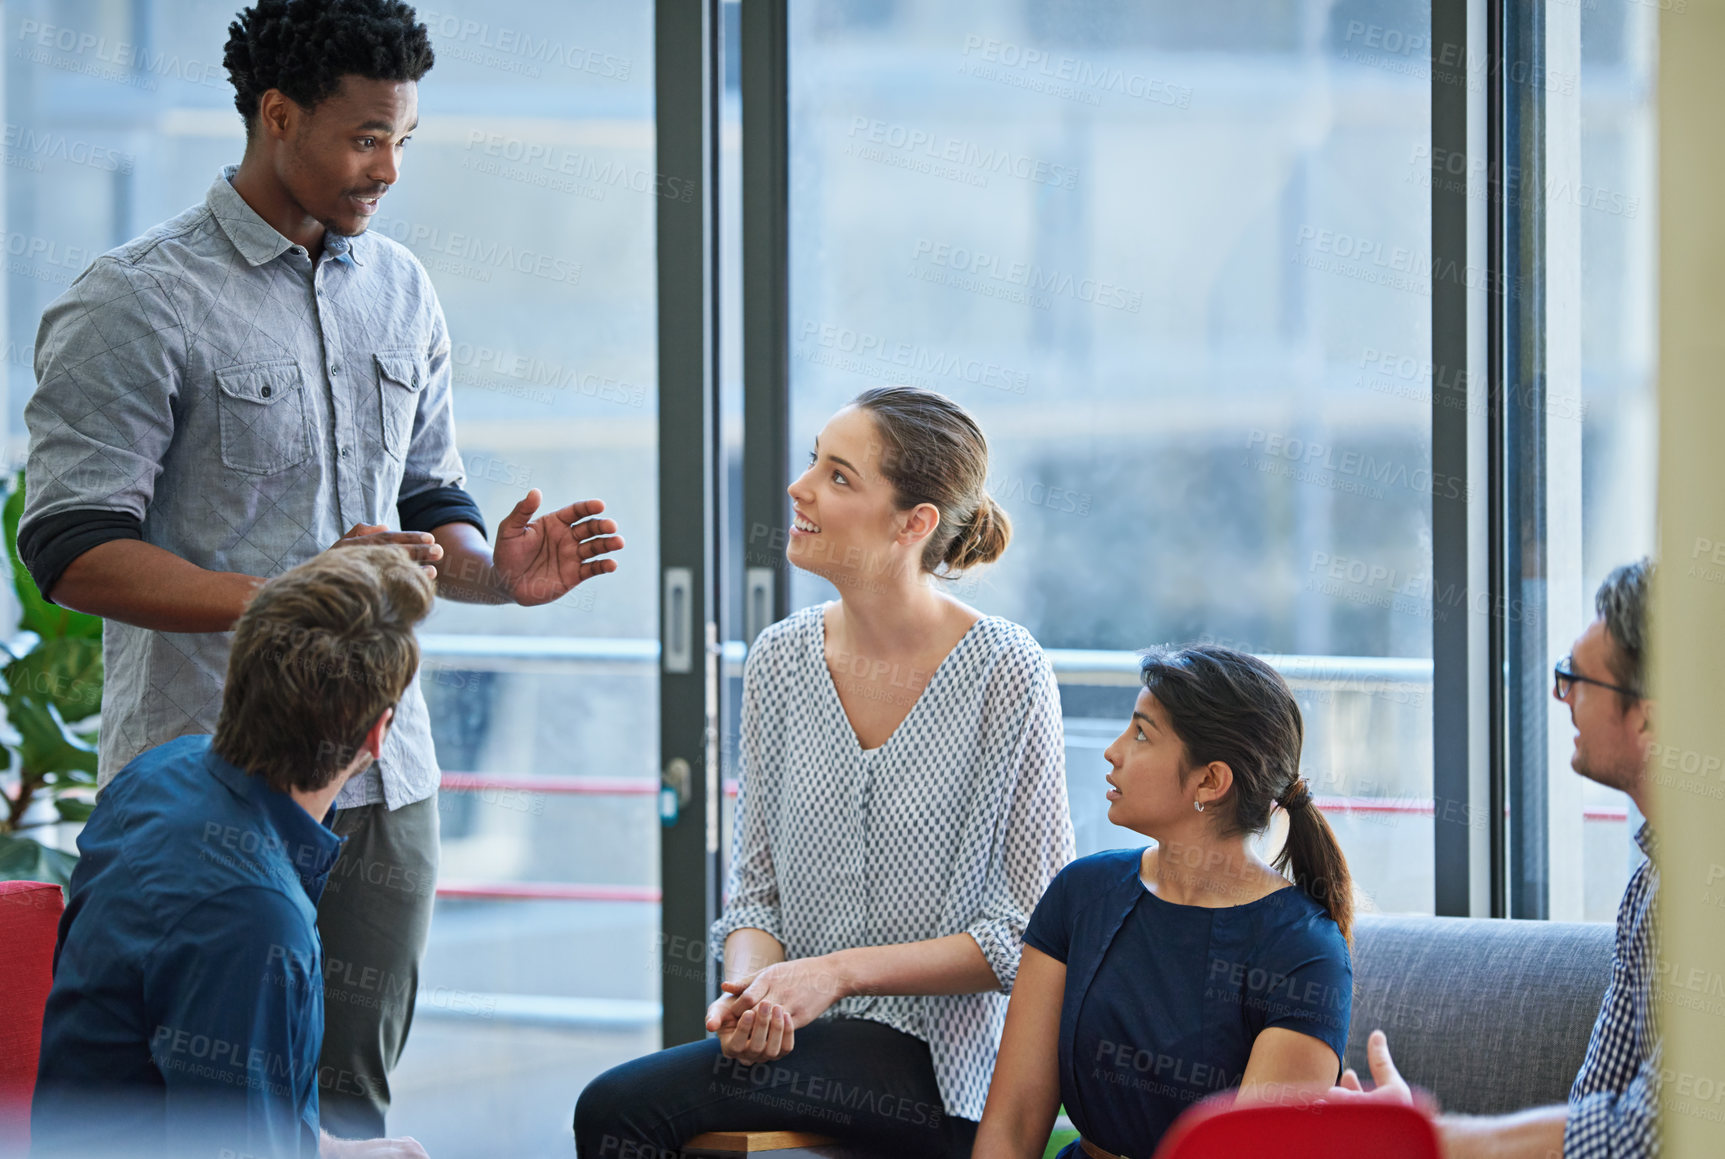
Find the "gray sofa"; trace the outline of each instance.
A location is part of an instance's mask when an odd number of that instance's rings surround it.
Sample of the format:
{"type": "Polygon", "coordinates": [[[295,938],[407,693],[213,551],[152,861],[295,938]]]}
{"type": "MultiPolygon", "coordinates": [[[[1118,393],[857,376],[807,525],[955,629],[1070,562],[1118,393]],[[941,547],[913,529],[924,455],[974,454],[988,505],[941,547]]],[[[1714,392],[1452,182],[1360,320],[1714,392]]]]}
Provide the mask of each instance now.
{"type": "Polygon", "coordinates": [[[1609,976],[1614,936],[1614,925],[1505,920],[1363,916],[1356,923],[1353,955],[1354,999],[1346,1063],[1368,1078],[1364,1044],[1373,1028],[1385,1029],[1397,1067],[1408,1081],[1433,1093],[1446,1111],[1489,1115],[1564,1101],[1580,1065],[1609,976]]]}
{"type": "MultiPolygon", "coordinates": [[[[1614,925],[1367,915],[1356,920],[1353,953],[1354,995],[1346,1064],[1368,1077],[1364,1045],[1374,1027],[1387,1031],[1395,1061],[1405,1078],[1435,1095],[1445,1111],[1488,1115],[1566,1101],[1610,975],[1614,925]]],[[[701,1136],[686,1151],[726,1159],[772,1149],[773,1159],[868,1159],[862,1152],[837,1145],[819,1145],[818,1136],[775,1135],[744,1143],[740,1134],[701,1136]]],[[[1055,1132],[1072,1128],[1063,1115],[1055,1132]]]]}

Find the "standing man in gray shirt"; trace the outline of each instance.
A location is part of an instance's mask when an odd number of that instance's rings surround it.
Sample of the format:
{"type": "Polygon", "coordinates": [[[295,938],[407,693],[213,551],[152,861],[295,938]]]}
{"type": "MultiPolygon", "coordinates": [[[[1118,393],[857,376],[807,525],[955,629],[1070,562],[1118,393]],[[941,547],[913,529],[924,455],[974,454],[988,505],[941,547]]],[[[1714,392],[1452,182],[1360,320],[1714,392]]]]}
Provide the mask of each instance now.
{"type": "MultiPolygon", "coordinates": [[[[449,334],[429,276],[406,248],[365,228],[400,172],[403,147],[417,124],[417,83],[434,62],[425,26],[398,0],[260,0],[231,23],[225,59],[247,135],[243,160],[215,179],[203,202],[96,260],[44,314],[36,347],[37,389],[25,411],[30,440],[20,554],[42,592],[57,603],[103,617],[106,676],[99,753],[103,783],[138,753],[179,736],[214,731],[234,622],[259,584],[322,551],[367,543],[400,543],[436,575],[440,596],[473,602],[544,604],[614,567],[623,542],[595,499],[534,518],[542,496],[534,489],[499,524],[494,548],[465,482],[454,439],[449,334]]],[[[400,703],[380,759],[337,797],[333,829],[347,840],[318,909],[326,972],[326,1023],[319,1075],[324,1120],[338,1136],[384,1136],[390,1073],[405,1043],[431,914],[438,856],[437,767],[424,700],[416,677],[400,703]]]]}

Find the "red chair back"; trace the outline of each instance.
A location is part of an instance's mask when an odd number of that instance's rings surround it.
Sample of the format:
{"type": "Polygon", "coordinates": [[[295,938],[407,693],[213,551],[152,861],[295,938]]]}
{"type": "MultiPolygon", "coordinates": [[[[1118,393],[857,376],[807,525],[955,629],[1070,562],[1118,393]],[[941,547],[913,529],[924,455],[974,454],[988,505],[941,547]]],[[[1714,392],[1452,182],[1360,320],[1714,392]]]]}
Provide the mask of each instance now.
{"type": "Polygon", "coordinates": [[[45,1006],[52,980],[51,961],[64,900],[60,885],[25,881],[0,881],[0,979],[5,980],[0,986],[0,1153],[28,1145],[30,1104],[35,1082],[45,1006]]]}
{"type": "Polygon", "coordinates": [[[1154,1159],[1233,1159],[1255,1155],[1288,1159],[1441,1159],[1436,1131],[1426,1114],[1412,1106],[1331,1103],[1298,1105],[1261,1105],[1232,1109],[1232,1093],[1193,1106],[1174,1123],[1155,1152],[1154,1159]]]}

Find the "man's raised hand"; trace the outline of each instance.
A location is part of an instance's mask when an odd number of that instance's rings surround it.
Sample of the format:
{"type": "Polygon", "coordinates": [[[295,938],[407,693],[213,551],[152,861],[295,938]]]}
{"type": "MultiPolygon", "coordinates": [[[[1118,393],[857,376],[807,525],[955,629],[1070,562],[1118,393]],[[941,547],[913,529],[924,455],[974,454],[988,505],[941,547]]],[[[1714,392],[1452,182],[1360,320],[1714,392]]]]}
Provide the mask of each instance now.
{"type": "Polygon", "coordinates": [[[617,561],[606,556],[625,547],[613,520],[599,518],[606,506],[597,498],[573,503],[536,519],[534,515],[542,500],[542,493],[534,487],[499,524],[492,558],[498,577],[513,600],[524,607],[552,602],[588,579],[617,570],[617,561]]]}
{"type": "Polygon", "coordinates": [[[1372,1030],[1367,1043],[1367,1058],[1374,1086],[1370,1091],[1365,1090],[1356,1072],[1350,1067],[1342,1073],[1340,1083],[1322,1096],[1321,1101],[1389,1103],[1415,1106],[1429,1115],[1435,1115],[1438,1109],[1434,1099],[1426,1092],[1413,1090],[1397,1069],[1390,1054],[1386,1034],[1381,1030],[1372,1030]]]}

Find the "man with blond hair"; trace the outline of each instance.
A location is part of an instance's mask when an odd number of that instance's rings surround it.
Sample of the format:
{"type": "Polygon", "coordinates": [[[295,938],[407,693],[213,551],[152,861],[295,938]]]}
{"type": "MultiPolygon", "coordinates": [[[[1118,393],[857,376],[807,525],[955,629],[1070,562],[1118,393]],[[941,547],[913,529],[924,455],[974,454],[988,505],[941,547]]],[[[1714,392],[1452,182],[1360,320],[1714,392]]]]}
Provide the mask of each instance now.
{"type": "Polygon", "coordinates": [[[61,1156],[227,1156],[424,1157],[413,1139],[341,1140],[319,1127],[318,1062],[324,1027],[323,959],[315,909],[343,841],[323,823],[342,787],[376,760],[420,658],[414,630],[434,602],[432,579],[400,546],[360,546],[321,554],[262,585],[236,623],[215,735],[182,736],[136,756],[109,783],[78,841],[80,851],[55,952],[53,985],[46,1008],[32,1121],[34,1154],[61,1156]]]}

